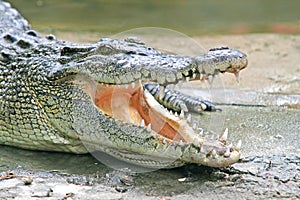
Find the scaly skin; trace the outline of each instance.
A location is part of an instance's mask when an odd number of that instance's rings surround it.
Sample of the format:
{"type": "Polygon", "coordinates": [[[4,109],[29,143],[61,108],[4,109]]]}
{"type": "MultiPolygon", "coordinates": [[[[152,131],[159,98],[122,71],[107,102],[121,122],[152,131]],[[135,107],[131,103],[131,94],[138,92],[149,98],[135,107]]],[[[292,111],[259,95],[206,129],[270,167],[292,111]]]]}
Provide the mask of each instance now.
{"type": "Polygon", "coordinates": [[[165,86],[177,83],[182,80],[204,80],[219,73],[229,72],[236,74],[247,66],[247,59],[245,54],[239,51],[223,47],[210,50],[206,55],[193,57],[166,54],[152,49],[133,37],[122,40],[108,39],[101,39],[98,43],[82,45],[56,40],[54,36],[41,37],[29,27],[28,22],[20,16],[18,12],[8,4],[0,1],[0,140],[0,144],[35,150],[56,151],[79,153],[86,153],[90,151],[103,151],[121,160],[141,166],[157,168],[167,168],[180,166],[189,163],[195,163],[215,167],[221,167],[230,165],[238,161],[240,156],[240,144],[234,147],[226,145],[227,132],[218,140],[203,138],[189,124],[191,118],[184,106],[190,102],[181,99],[183,107],[178,110],[180,116],[175,115],[164,108],[172,109],[177,105],[168,100],[161,104],[154,100],[166,96],[165,86]],[[158,83],[161,87],[160,95],[154,98],[144,86],[146,82],[158,83]]]}

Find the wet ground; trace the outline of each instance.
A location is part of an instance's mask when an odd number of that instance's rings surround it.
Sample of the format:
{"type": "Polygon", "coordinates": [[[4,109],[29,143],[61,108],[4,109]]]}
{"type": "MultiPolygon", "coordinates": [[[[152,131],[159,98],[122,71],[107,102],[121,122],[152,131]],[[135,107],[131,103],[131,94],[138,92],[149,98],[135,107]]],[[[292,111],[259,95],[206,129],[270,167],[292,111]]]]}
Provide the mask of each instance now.
{"type": "MultiPolygon", "coordinates": [[[[236,143],[240,138],[243,142],[242,153],[242,160],[228,168],[216,169],[192,165],[170,170],[161,170],[145,173],[134,173],[127,169],[116,171],[105,166],[89,155],[80,155],[27,151],[8,147],[0,147],[0,199],[147,199],[230,199],[234,198],[243,199],[300,199],[300,189],[300,66],[300,36],[291,35],[258,34],[205,37],[193,38],[206,49],[215,46],[226,44],[232,47],[238,48],[247,53],[249,57],[249,67],[241,73],[241,82],[237,83],[232,75],[223,75],[217,78],[211,86],[195,83],[183,87],[183,91],[192,93],[196,96],[204,96],[218,103],[223,112],[206,113],[201,116],[195,114],[195,120],[199,121],[208,137],[215,137],[227,127],[230,133],[229,140],[236,143]],[[205,88],[206,92],[198,91],[205,88]]],[[[88,34],[88,40],[80,39],[74,34],[60,33],[59,38],[78,42],[97,41],[97,35],[88,34]]]]}

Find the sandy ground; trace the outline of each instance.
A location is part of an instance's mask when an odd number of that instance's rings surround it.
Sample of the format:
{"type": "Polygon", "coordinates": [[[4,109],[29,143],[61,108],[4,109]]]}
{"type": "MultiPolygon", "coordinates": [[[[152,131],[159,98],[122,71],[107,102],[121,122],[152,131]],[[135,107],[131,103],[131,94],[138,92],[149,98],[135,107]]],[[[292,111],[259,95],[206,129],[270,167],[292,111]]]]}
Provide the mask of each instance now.
{"type": "MultiPolygon", "coordinates": [[[[195,120],[199,120],[209,137],[223,130],[227,127],[230,131],[230,141],[235,142],[239,139],[243,140],[242,157],[241,161],[228,168],[214,169],[192,165],[172,170],[160,170],[141,174],[131,173],[130,170],[116,171],[105,166],[90,156],[80,156],[65,154],[26,151],[5,147],[0,147],[0,199],[146,199],[257,199],[300,199],[300,189],[300,65],[300,35],[251,34],[245,35],[202,37],[193,38],[206,49],[216,46],[225,45],[240,49],[249,56],[249,66],[241,74],[240,83],[236,82],[234,76],[224,75],[217,77],[212,86],[197,84],[185,85],[185,91],[192,92],[196,96],[205,95],[210,99],[221,104],[222,112],[208,113],[203,116],[194,116],[195,120]],[[197,88],[209,90],[208,94],[198,92],[197,88]]],[[[97,35],[78,36],[73,34],[63,33],[58,38],[80,42],[97,41],[97,35]]]]}

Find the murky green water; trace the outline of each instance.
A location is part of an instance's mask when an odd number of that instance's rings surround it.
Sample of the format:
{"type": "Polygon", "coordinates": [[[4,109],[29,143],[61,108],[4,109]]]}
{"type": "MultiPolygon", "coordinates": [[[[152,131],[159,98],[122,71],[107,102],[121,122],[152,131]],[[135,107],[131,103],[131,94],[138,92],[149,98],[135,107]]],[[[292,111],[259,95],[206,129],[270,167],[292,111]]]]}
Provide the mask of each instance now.
{"type": "Polygon", "coordinates": [[[81,1],[73,0],[9,0],[31,23],[37,30],[45,30],[46,32],[58,30],[63,31],[85,31],[101,33],[104,35],[108,35],[134,28],[143,27],[161,27],[173,29],[189,35],[215,34],[226,33],[263,32],[281,31],[286,32],[282,28],[291,33],[295,32],[300,33],[300,17],[299,13],[300,1],[294,0],[266,0],[262,1],[258,0],[246,1],[225,0],[221,1],[213,0],[203,0],[199,1],[195,0],[185,1],[176,0],[161,1],[157,0],[151,1],[145,1],[129,0],[125,1],[119,0],[112,1],[96,0],[81,1]]]}

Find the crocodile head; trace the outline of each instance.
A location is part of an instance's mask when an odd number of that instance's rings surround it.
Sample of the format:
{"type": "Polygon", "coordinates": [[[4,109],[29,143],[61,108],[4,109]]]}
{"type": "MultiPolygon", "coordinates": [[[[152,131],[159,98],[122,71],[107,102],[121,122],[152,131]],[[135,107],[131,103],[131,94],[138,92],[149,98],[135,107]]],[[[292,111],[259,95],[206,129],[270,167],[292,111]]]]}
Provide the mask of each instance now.
{"type": "Polygon", "coordinates": [[[217,140],[209,139],[202,137],[195,128],[190,126],[191,118],[184,107],[174,113],[165,108],[172,102],[159,103],[158,98],[164,95],[165,86],[171,87],[181,81],[205,80],[218,73],[229,72],[236,74],[248,65],[246,55],[239,51],[225,47],[212,49],[202,56],[193,57],[165,54],[148,47],[138,40],[131,38],[123,40],[103,39],[95,44],[80,45],[56,40],[52,35],[42,39],[35,31],[30,30],[28,22],[6,3],[0,2],[0,36],[0,134],[0,144],[9,145],[27,149],[84,153],[91,151],[103,151],[119,159],[138,165],[155,168],[174,167],[189,163],[195,163],[215,167],[227,166],[238,161],[240,154],[240,142],[236,146],[226,145],[227,131],[217,140]],[[160,85],[162,95],[152,96],[145,87],[146,83],[156,83],[160,85]]]}
{"type": "Polygon", "coordinates": [[[125,161],[139,165],[158,168],[179,166],[188,163],[195,163],[215,167],[227,166],[238,161],[240,156],[240,143],[235,147],[226,145],[227,132],[218,140],[204,138],[190,125],[191,117],[182,110],[178,114],[168,110],[162,105],[145,89],[143,84],[151,82],[158,83],[163,90],[181,81],[205,80],[219,73],[230,72],[236,74],[247,65],[246,55],[239,51],[224,47],[212,49],[205,55],[193,57],[165,54],[148,47],[138,40],[131,38],[123,40],[103,39],[89,49],[69,46],[62,48],[60,61],[63,65],[52,69],[49,78],[60,84],[71,84],[72,90],[72,128],[60,127],[60,129],[68,130],[78,136],[89,151],[99,150],[125,161]]]}

